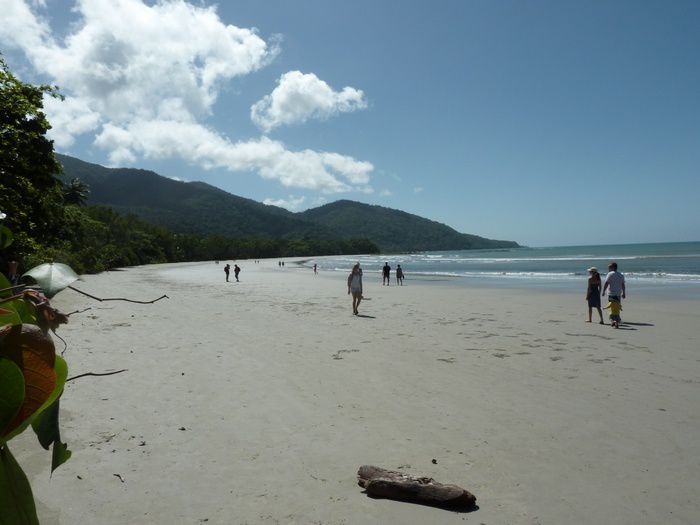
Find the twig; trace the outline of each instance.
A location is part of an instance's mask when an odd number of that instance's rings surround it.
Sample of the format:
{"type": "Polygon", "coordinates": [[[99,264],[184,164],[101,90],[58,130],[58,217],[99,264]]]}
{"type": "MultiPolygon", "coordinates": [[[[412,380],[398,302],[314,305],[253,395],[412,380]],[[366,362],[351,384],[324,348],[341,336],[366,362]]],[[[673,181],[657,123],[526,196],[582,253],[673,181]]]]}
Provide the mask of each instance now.
{"type": "Polygon", "coordinates": [[[9,297],[0,299],[0,303],[8,302],[13,300],[23,298],[24,294],[22,293],[21,293],[9,297]]]}
{"type": "Polygon", "coordinates": [[[96,300],[101,302],[106,301],[122,301],[141,304],[151,304],[165,298],[170,298],[165,294],[158,298],[150,301],[143,301],[133,300],[125,298],[100,298],[87,293],[71,286],[67,287],[79,293],[96,300]]]}
{"type": "Polygon", "coordinates": [[[63,356],[67,350],[67,343],[62,337],[57,334],[55,330],[54,329],[53,334],[54,336],[63,342],[64,346],[64,348],[61,352],[61,356],[63,356]]]}
{"type": "Polygon", "coordinates": [[[13,291],[13,294],[15,289],[22,289],[27,287],[27,285],[23,284],[17,284],[19,285],[10,286],[12,287],[0,289],[0,293],[2,293],[8,291],[13,291]]]}
{"type": "Polygon", "coordinates": [[[86,311],[90,310],[93,307],[88,307],[82,310],[77,310],[64,315],[66,315],[66,317],[72,316],[70,315],[75,314],[83,313],[86,311]]]}
{"type": "Polygon", "coordinates": [[[85,373],[66,379],[66,382],[70,381],[87,376],[107,376],[116,374],[124,372],[128,370],[129,369],[124,369],[116,371],[101,373],[95,373],[91,372],[85,373]]]}

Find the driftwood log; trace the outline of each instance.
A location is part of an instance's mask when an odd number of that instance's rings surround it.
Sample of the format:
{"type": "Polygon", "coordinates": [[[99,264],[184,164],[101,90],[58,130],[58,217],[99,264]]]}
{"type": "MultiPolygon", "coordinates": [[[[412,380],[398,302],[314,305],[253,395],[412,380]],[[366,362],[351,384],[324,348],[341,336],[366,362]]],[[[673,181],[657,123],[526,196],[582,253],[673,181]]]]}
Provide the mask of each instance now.
{"type": "Polygon", "coordinates": [[[358,484],[365,489],[368,496],[375,498],[384,498],[421,504],[454,510],[469,510],[474,508],[476,504],[476,497],[466,490],[456,485],[440,483],[429,477],[416,477],[370,465],[362,465],[358,471],[358,484]]]}

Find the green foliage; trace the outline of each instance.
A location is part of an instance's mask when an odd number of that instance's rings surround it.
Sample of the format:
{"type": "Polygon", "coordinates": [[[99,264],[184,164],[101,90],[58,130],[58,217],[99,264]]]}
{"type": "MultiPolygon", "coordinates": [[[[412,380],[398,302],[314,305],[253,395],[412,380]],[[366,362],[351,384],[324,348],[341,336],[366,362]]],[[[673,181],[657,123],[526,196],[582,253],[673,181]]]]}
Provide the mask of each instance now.
{"type": "Polygon", "coordinates": [[[24,377],[20,368],[14,362],[9,359],[0,357],[0,431],[5,428],[18,412],[24,400],[24,394],[25,390],[24,377]]]}
{"type": "Polygon", "coordinates": [[[89,190],[88,186],[77,177],[70,180],[71,181],[63,186],[63,199],[66,204],[71,205],[83,206],[87,201],[89,190]]]}
{"type": "Polygon", "coordinates": [[[53,154],[53,143],[44,136],[50,127],[43,111],[43,95],[59,97],[55,87],[46,85],[34,86],[21,82],[9,70],[0,56],[0,210],[8,215],[3,224],[15,233],[14,250],[20,255],[31,252],[31,239],[41,243],[53,238],[62,213],[61,183],[54,177],[61,169],[53,154]]]}
{"type": "Polygon", "coordinates": [[[0,525],[39,525],[31,487],[26,476],[6,445],[1,445],[0,450],[0,525]]]}
{"type": "Polygon", "coordinates": [[[337,231],[342,236],[350,235],[354,232],[361,232],[381,247],[384,252],[401,252],[495,248],[518,247],[517,243],[510,241],[501,241],[488,239],[474,235],[460,233],[443,224],[398,210],[346,200],[342,200],[306,211],[301,214],[306,220],[320,222],[337,231]]]}
{"type": "Polygon", "coordinates": [[[0,249],[7,248],[13,241],[13,237],[12,233],[10,229],[0,224],[0,249]]]}

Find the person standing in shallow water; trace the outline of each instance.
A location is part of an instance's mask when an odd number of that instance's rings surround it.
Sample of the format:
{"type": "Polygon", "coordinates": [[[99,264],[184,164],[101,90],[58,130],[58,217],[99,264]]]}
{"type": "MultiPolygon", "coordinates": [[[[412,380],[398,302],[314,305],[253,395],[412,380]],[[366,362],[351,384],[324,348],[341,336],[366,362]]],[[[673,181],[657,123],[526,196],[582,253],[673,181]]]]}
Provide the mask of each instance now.
{"type": "Polygon", "coordinates": [[[234,275],[237,283],[238,281],[239,283],[239,279],[238,277],[241,270],[237,264],[234,264],[234,275]]]}
{"type": "Polygon", "coordinates": [[[383,276],[383,286],[386,282],[386,285],[390,285],[390,272],[391,268],[388,264],[388,262],[386,262],[382,270],[383,276]]]}
{"type": "Polygon", "coordinates": [[[600,275],[596,267],[592,267],[588,269],[589,277],[586,297],[588,304],[588,322],[592,322],[592,309],[596,308],[600,318],[599,324],[604,324],[601,306],[601,284],[602,284],[600,275]]]}
{"type": "Polygon", "coordinates": [[[354,315],[358,315],[358,308],[362,298],[362,270],[359,262],[353,266],[352,270],[347,279],[348,293],[352,295],[352,306],[354,315]]]}
{"type": "Polygon", "coordinates": [[[226,264],[224,268],[226,282],[229,282],[230,269],[230,265],[228,264],[226,264]]]}

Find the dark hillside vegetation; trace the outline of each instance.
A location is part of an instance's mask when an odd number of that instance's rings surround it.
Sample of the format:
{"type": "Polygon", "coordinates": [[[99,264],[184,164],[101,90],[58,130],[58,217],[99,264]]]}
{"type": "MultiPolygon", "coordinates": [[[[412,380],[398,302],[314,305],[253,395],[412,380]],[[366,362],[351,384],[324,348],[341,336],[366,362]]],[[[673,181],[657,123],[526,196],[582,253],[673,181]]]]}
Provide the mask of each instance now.
{"type": "Polygon", "coordinates": [[[494,240],[458,232],[446,225],[399,210],[347,200],[342,200],[300,213],[293,213],[278,207],[266,205],[231,194],[201,182],[187,183],[166,178],[150,171],[131,169],[111,169],[62,155],[57,155],[63,166],[65,180],[78,178],[92,188],[88,203],[108,206],[118,211],[132,213],[148,221],[178,233],[273,239],[293,239],[346,240],[360,236],[368,239],[383,252],[401,252],[518,247],[516,242],[494,240]]]}

